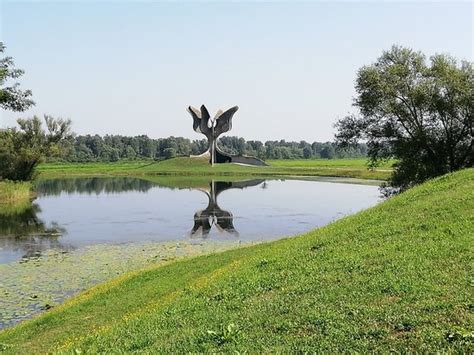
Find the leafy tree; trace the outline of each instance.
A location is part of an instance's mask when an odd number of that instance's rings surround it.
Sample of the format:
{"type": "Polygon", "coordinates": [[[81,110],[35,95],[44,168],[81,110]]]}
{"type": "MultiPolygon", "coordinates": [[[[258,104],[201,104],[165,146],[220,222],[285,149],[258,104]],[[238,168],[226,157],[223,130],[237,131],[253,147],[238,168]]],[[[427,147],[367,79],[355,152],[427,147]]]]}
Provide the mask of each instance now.
{"type": "Polygon", "coordinates": [[[165,148],[163,152],[163,157],[167,159],[172,158],[176,156],[176,150],[173,148],[165,148]]]}
{"type": "Polygon", "coordinates": [[[310,159],[313,155],[313,151],[311,147],[311,146],[308,145],[303,148],[303,157],[306,159],[310,159]]]}
{"type": "Polygon", "coordinates": [[[123,157],[127,159],[135,159],[136,157],[136,153],[132,146],[128,146],[125,149],[124,153],[123,151],[123,157]]]}
{"type": "Polygon", "coordinates": [[[359,109],[359,115],[349,115],[338,121],[336,139],[340,146],[353,145],[360,140],[366,140],[370,166],[376,166],[382,161],[393,158],[398,161],[389,184],[394,192],[401,191],[427,179],[466,167],[472,167],[474,162],[473,139],[474,76],[472,63],[464,61],[458,62],[453,57],[446,55],[436,55],[430,58],[428,65],[424,55],[407,48],[395,46],[383,53],[374,64],[362,67],[358,72],[356,82],[356,96],[353,104],[359,109]]]}
{"type": "Polygon", "coordinates": [[[323,147],[323,144],[319,142],[313,142],[313,144],[311,145],[313,152],[313,156],[317,158],[320,158],[320,153],[323,147]]]}
{"type": "MultiPolygon", "coordinates": [[[[23,91],[19,89],[19,83],[16,82],[10,86],[6,82],[10,79],[16,79],[20,77],[24,74],[24,71],[20,69],[16,69],[12,57],[5,57],[0,59],[0,107],[5,110],[18,111],[24,111],[35,103],[30,98],[32,94],[30,90],[25,90],[23,91]]],[[[4,42],[0,42],[0,53],[4,53],[5,47],[4,42]]]]}
{"type": "Polygon", "coordinates": [[[94,155],[98,157],[102,155],[103,147],[103,139],[97,134],[93,136],[87,136],[87,140],[91,143],[89,143],[89,147],[94,155]]]}
{"type": "Polygon", "coordinates": [[[70,155],[74,154],[74,161],[82,162],[86,162],[95,161],[94,156],[90,148],[88,147],[84,144],[78,144],[74,147],[74,151],[69,153],[72,154],[70,155]]]}
{"type": "Polygon", "coordinates": [[[207,139],[203,139],[199,140],[194,140],[192,146],[192,154],[193,154],[197,155],[203,153],[207,147],[208,144],[207,139]]]}
{"type": "Polygon", "coordinates": [[[326,144],[320,153],[321,158],[328,159],[334,159],[336,154],[335,150],[332,144],[326,144]]]}
{"type": "Polygon", "coordinates": [[[237,153],[241,155],[245,154],[246,144],[245,140],[243,138],[239,138],[238,140],[237,147],[237,153]]]}
{"type": "Polygon", "coordinates": [[[51,116],[45,115],[44,120],[46,124],[47,132],[43,129],[41,120],[36,116],[29,119],[18,119],[17,122],[20,128],[10,128],[0,132],[0,179],[19,180],[24,181],[31,180],[34,176],[35,169],[45,156],[59,156],[62,152],[60,142],[70,135],[71,120],[55,119],[51,116]]]}
{"type": "Polygon", "coordinates": [[[110,162],[114,162],[119,160],[120,158],[120,154],[118,149],[110,145],[106,145],[101,151],[100,155],[100,159],[101,161],[110,162]]]}

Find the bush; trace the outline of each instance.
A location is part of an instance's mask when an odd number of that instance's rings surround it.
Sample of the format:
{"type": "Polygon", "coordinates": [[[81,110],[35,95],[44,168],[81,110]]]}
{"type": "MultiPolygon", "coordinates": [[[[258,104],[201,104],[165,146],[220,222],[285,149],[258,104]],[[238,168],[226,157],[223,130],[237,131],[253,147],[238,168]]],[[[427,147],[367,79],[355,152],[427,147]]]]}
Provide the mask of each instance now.
{"type": "Polygon", "coordinates": [[[37,165],[47,156],[60,156],[62,152],[60,144],[64,139],[70,135],[71,120],[54,119],[53,117],[45,115],[44,118],[47,128],[47,132],[43,129],[41,120],[36,116],[29,119],[17,119],[19,129],[15,128],[10,128],[0,132],[0,179],[6,179],[14,181],[28,181],[33,179],[37,165]]]}

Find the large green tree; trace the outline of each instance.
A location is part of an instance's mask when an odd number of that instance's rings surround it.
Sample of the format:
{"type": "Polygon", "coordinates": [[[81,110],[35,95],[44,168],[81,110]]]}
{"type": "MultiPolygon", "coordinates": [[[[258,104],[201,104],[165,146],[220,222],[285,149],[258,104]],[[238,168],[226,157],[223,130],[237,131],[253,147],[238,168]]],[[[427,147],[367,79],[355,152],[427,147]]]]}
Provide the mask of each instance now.
{"type": "Polygon", "coordinates": [[[392,191],[401,191],[429,178],[474,165],[473,131],[474,93],[474,76],[472,63],[465,61],[460,62],[448,55],[434,55],[428,62],[423,54],[404,47],[394,46],[389,50],[384,52],[375,63],[363,67],[358,71],[356,80],[354,106],[358,108],[358,114],[346,116],[337,122],[336,140],[340,146],[349,146],[361,141],[367,142],[370,165],[375,167],[383,160],[395,158],[397,162],[389,185],[392,191]]]}
{"type": "MultiPolygon", "coordinates": [[[[24,74],[23,70],[15,68],[15,67],[12,57],[4,57],[0,59],[0,108],[13,111],[24,111],[35,103],[30,99],[32,94],[30,90],[19,90],[19,82],[10,83],[11,80],[16,80],[24,74]]],[[[4,54],[5,45],[0,41],[0,53],[4,54]]]]}

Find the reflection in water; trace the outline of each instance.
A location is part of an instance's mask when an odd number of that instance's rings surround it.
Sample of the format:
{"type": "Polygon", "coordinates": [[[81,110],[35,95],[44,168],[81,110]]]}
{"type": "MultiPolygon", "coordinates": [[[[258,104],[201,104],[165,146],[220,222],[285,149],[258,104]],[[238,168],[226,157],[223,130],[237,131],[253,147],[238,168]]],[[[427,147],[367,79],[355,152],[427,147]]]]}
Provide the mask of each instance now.
{"type": "Polygon", "coordinates": [[[44,180],[37,182],[38,197],[30,207],[18,213],[0,211],[0,264],[42,254],[48,249],[64,251],[99,244],[113,244],[148,241],[175,241],[190,238],[224,239],[228,236],[237,236],[243,241],[265,241],[305,232],[312,228],[324,225],[340,217],[374,205],[378,199],[378,190],[376,186],[355,185],[323,181],[269,180],[258,179],[232,182],[209,180],[203,177],[152,176],[147,178],[153,181],[129,177],[75,178],[44,180]],[[207,206],[203,200],[202,191],[208,196],[207,206]]]}
{"type": "Polygon", "coordinates": [[[108,178],[95,177],[91,178],[74,178],[62,179],[40,180],[37,184],[37,188],[39,196],[57,196],[64,192],[69,193],[91,194],[112,193],[118,193],[132,191],[145,192],[149,191],[152,187],[157,185],[156,183],[136,178],[130,177],[108,178]]]}
{"type": "MultiPolygon", "coordinates": [[[[66,229],[53,220],[48,226],[37,216],[42,211],[37,203],[33,203],[21,211],[0,213],[0,251],[10,251],[9,255],[0,254],[0,264],[19,258],[26,259],[40,256],[43,251],[51,249],[57,249],[65,251],[72,249],[71,245],[64,244],[58,239],[67,233],[66,229]]],[[[63,193],[69,194],[73,193],[86,194],[117,193],[133,191],[146,192],[157,184],[142,179],[126,177],[114,178],[77,178],[42,180],[38,181],[36,187],[39,197],[50,196],[58,196],[63,193]]]]}
{"type": "MultiPolygon", "coordinates": [[[[37,185],[38,192],[40,196],[56,196],[62,193],[98,194],[105,193],[118,193],[132,191],[147,192],[154,186],[170,187],[157,183],[132,177],[106,178],[95,177],[93,178],[79,178],[40,180],[37,185]]],[[[238,234],[233,225],[233,214],[229,211],[223,210],[218,206],[217,197],[221,192],[230,189],[240,189],[261,184],[265,180],[257,179],[235,182],[215,181],[214,179],[209,182],[209,189],[196,189],[206,193],[209,199],[208,206],[203,210],[197,211],[194,216],[194,226],[191,232],[192,237],[207,237],[213,225],[214,225],[221,231],[237,236],[238,234]]]]}
{"type": "Polygon", "coordinates": [[[229,189],[240,189],[261,184],[265,180],[261,179],[233,182],[225,182],[212,180],[209,184],[209,190],[202,189],[208,197],[208,206],[203,210],[197,211],[194,215],[194,225],[191,231],[191,236],[207,237],[213,225],[214,225],[221,231],[238,236],[238,231],[234,228],[233,221],[233,216],[231,212],[223,210],[218,206],[217,197],[222,192],[229,189]]]}
{"type": "MultiPolygon", "coordinates": [[[[9,250],[14,254],[7,257],[0,255],[0,263],[9,261],[13,258],[20,257],[24,259],[41,256],[41,252],[49,249],[70,250],[71,246],[63,243],[59,240],[61,236],[67,234],[67,230],[54,221],[47,226],[37,215],[42,211],[37,203],[34,203],[20,212],[0,214],[0,250],[9,250]]],[[[165,187],[172,190],[173,187],[136,178],[127,177],[113,178],[99,178],[77,178],[41,180],[37,183],[38,197],[53,196],[58,196],[64,193],[68,194],[77,193],[82,194],[121,193],[133,191],[146,192],[155,186],[165,187]]],[[[197,211],[194,215],[194,224],[190,236],[207,238],[214,224],[219,231],[228,233],[235,236],[240,236],[233,224],[233,213],[222,209],[218,205],[217,198],[220,193],[229,189],[240,189],[261,184],[264,179],[254,179],[245,181],[229,182],[210,180],[208,188],[190,188],[196,190],[203,191],[208,197],[208,206],[203,210],[197,211]]]]}
{"type": "MultiPolygon", "coordinates": [[[[40,211],[39,207],[35,202],[22,211],[9,213],[0,213],[0,250],[11,250],[17,254],[21,253],[23,258],[27,258],[41,255],[42,251],[53,248],[65,249],[65,246],[60,243],[59,238],[66,233],[65,229],[59,226],[56,222],[52,222],[48,227],[37,215],[40,211]]],[[[0,262],[2,262],[2,258],[0,255],[0,262]]]]}

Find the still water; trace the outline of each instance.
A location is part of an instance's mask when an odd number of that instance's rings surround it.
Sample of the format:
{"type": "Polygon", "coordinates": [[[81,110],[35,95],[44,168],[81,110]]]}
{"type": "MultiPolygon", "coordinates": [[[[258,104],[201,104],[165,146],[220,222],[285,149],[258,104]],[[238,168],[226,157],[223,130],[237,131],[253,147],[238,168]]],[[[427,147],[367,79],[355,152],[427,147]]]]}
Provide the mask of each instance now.
{"type": "Polygon", "coordinates": [[[76,178],[43,180],[37,185],[38,196],[31,208],[19,214],[0,215],[0,265],[30,257],[36,257],[50,249],[68,252],[86,246],[98,244],[116,244],[141,242],[188,241],[223,241],[227,240],[244,242],[273,240],[307,231],[376,204],[379,199],[378,186],[347,183],[342,183],[337,180],[268,180],[258,179],[228,182],[224,181],[194,181],[184,178],[156,179],[152,181],[126,177],[108,178],[76,178]]]}

